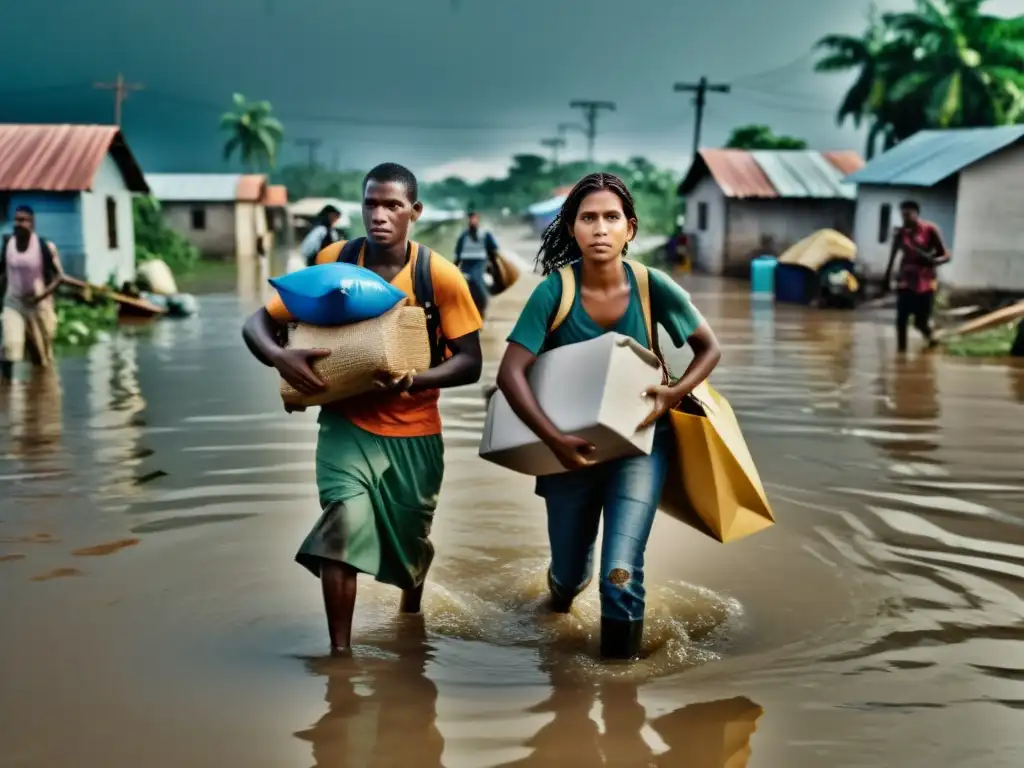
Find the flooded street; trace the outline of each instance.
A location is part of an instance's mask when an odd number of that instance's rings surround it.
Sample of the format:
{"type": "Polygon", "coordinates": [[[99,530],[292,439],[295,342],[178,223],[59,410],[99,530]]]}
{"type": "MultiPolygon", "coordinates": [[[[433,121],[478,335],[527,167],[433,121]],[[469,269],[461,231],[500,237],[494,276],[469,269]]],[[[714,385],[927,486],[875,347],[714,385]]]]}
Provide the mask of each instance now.
{"type": "Polygon", "coordinates": [[[899,362],[886,318],[752,303],[743,286],[701,276],[682,279],[723,342],[724,359],[712,382],[734,405],[775,509],[778,525],[747,540],[722,546],[661,515],[647,553],[649,659],[631,666],[597,664],[598,595],[592,586],[569,617],[549,617],[543,610],[546,522],[531,480],[484,462],[475,455],[485,415],[480,385],[493,381],[504,340],[530,284],[492,302],[485,333],[483,382],[442,397],[448,471],[433,535],[438,554],[426,588],[424,620],[398,619],[398,592],[363,579],[356,610],[354,659],[329,659],[318,584],[292,558],[319,510],[314,481],[315,414],[285,414],[274,376],[250,358],[239,336],[241,321],[258,304],[257,275],[245,272],[236,290],[202,296],[199,317],[156,324],[62,360],[57,376],[37,376],[0,393],[0,681],[0,766],[287,768],[389,766],[665,766],[699,768],[1018,766],[1024,715],[1024,368],[914,353],[899,362]]]}

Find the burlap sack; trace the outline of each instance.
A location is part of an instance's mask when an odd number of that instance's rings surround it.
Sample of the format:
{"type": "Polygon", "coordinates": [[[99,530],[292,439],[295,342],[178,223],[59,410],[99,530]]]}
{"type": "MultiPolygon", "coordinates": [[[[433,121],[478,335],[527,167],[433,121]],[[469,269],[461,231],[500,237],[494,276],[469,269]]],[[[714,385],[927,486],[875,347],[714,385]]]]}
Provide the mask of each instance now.
{"type": "Polygon", "coordinates": [[[365,393],[373,389],[373,379],[382,372],[396,378],[415,372],[427,370],[430,366],[430,353],[425,314],[422,308],[401,305],[377,318],[343,326],[327,327],[300,323],[289,327],[286,347],[298,349],[329,349],[333,354],[313,362],[311,368],[327,386],[327,390],[312,396],[304,396],[282,379],[280,390],[283,401],[289,405],[316,406],[365,393]]]}

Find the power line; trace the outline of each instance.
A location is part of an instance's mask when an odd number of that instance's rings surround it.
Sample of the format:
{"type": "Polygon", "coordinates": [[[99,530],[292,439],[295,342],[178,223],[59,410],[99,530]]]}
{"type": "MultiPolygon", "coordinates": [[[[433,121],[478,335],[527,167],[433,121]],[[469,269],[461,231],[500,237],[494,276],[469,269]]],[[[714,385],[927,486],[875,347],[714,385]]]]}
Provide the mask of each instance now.
{"type": "Polygon", "coordinates": [[[128,96],[130,92],[142,90],[144,86],[138,83],[126,83],[122,73],[118,73],[116,80],[111,83],[106,83],[98,82],[94,84],[94,88],[100,90],[110,90],[114,92],[115,112],[115,125],[120,126],[121,124],[123,102],[128,96]]]}
{"type": "Polygon", "coordinates": [[[539,143],[552,151],[552,165],[556,173],[559,168],[559,150],[566,145],[566,141],[562,136],[543,139],[539,143]]]}
{"type": "Polygon", "coordinates": [[[700,138],[707,92],[730,93],[730,86],[726,84],[711,84],[706,76],[702,76],[697,83],[675,83],[674,92],[694,92],[695,117],[693,151],[694,158],[698,154],[700,146],[700,138]]]}
{"type": "Polygon", "coordinates": [[[575,100],[570,103],[570,108],[583,110],[586,127],[586,133],[588,141],[588,162],[594,163],[594,147],[597,131],[597,117],[600,110],[616,111],[616,103],[608,101],[580,100],[575,100]]]}

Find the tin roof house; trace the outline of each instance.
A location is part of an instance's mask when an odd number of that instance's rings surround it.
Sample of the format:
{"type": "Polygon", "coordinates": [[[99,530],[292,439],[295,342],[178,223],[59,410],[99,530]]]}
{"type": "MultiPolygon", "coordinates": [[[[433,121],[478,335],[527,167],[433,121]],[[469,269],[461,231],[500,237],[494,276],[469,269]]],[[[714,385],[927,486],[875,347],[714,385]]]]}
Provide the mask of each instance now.
{"type": "Polygon", "coordinates": [[[56,124],[50,125],[0,124],[0,231],[11,232],[14,209],[25,204],[35,211],[36,231],[56,246],[64,269],[71,276],[96,284],[113,283],[118,286],[135,278],[135,243],[132,204],[132,195],[149,192],[143,173],[117,126],[56,124]]]}
{"type": "Polygon", "coordinates": [[[779,255],[792,245],[821,229],[833,229],[848,235],[852,233],[855,207],[855,187],[843,180],[848,174],[862,167],[863,161],[857,153],[849,151],[701,149],[677,190],[686,199],[686,229],[695,245],[693,262],[704,272],[748,276],[752,258],[762,254],[779,255]]]}
{"type": "Polygon", "coordinates": [[[940,281],[956,290],[994,290],[1024,293],[1024,125],[1002,127],[920,131],[870,162],[846,179],[857,186],[857,204],[854,234],[859,260],[873,277],[882,275],[888,262],[894,229],[900,224],[899,203],[912,199],[920,205],[922,217],[938,224],[953,260],[939,271],[940,281]]]}
{"type": "Polygon", "coordinates": [[[268,208],[275,209],[287,204],[287,191],[268,185],[267,176],[256,174],[196,173],[154,173],[146,176],[154,196],[160,203],[167,224],[190,240],[204,256],[216,258],[253,258],[257,254],[257,242],[268,235],[268,208]]]}

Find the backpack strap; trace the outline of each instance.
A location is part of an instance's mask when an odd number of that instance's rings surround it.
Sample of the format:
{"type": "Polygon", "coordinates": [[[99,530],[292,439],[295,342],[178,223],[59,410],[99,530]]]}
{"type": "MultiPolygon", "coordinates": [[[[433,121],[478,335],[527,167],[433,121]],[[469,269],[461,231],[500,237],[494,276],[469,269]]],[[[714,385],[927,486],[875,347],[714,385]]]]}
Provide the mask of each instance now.
{"type": "Polygon", "coordinates": [[[363,237],[353,239],[343,242],[339,250],[337,261],[342,263],[359,264],[363,253],[363,247],[366,241],[363,237]]]}
{"type": "Polygon", "coordinates": [[[667,384],[671,378],[671,374],[660,348],[657,326],[653,319],[652,296],[650,288],[650,274],[646,266],[636,260],[626,259],[624,261],[632,272],[636,281],[642,309],[644,321],[650,348],[658,358],[661,364],[663,377],[663,383],[667,384]]]}
{"type": "Polygon", "coordinates": [[[441,328],[440,309],[436,306],[431,270],[432,250],[417,242],[413,256],[414,262],[412,266],[413,288],[416,303],[424,309],[431,354],[431,367],[435,367],[444,361],[449,346],[441,328]]]}
{"type": "Polygon", "coordinates": [[[575,273],[571,264],[561,267],[558,271],[561,283],[561,292],[560,301],[549,323],[548,330],[549,335],[555,331],[565,320],[568,316],[574,303],[576,291],[576,284],[575,273]]]}

